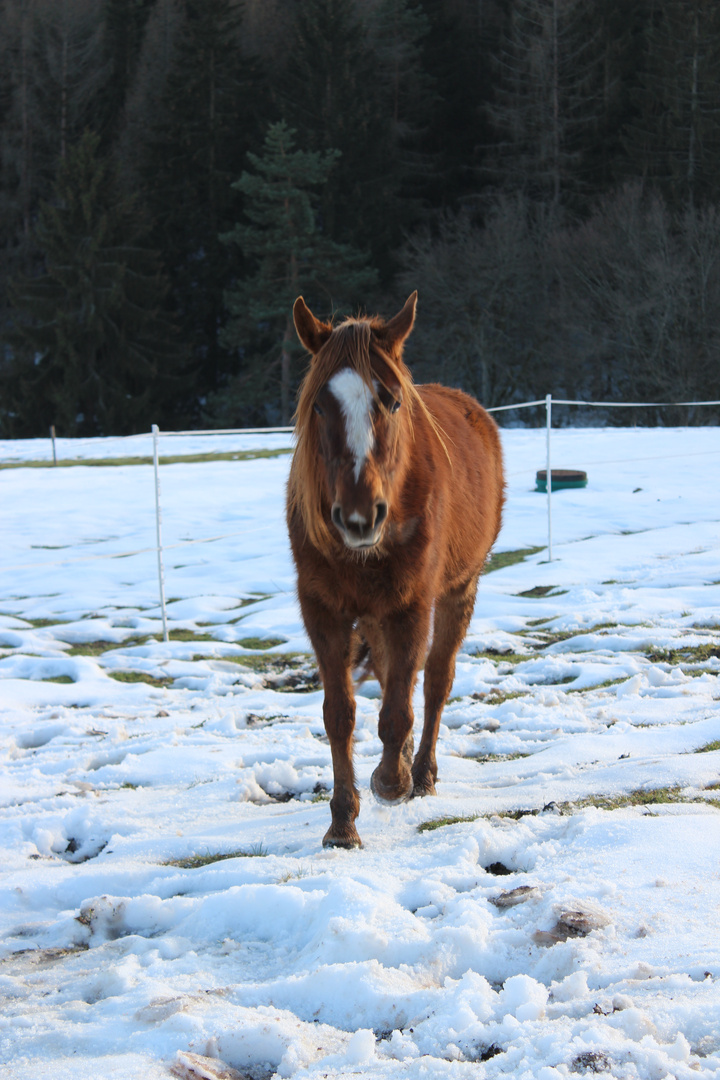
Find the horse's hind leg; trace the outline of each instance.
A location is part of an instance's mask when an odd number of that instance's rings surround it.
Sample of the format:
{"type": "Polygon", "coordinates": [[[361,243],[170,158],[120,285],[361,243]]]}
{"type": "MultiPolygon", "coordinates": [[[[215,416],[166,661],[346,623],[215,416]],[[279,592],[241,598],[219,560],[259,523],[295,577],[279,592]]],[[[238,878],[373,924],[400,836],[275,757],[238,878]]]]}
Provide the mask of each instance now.
{"type": "Polygon", "coordinates": [[[437,777],[436,744],[442,711],[451,690],[455,672],[455,657],[466,633],[473,612],[479,576],[475,576],[463,587],[439,599],[436,604],[432,645],[424,668],[424,686],[425,706],[423,734],[412,768],[414,796],[434,795],[437,777]]]}
{"type": "Polygon", "coordinates": [[[356,632],[365,643],[368,649],[368,653],[364,675],[372,673],[377,679],[384,693],[387,682],[387,652],[381,626],[377,619],[369,616],[364,616],[359,620],[356,632]]]}

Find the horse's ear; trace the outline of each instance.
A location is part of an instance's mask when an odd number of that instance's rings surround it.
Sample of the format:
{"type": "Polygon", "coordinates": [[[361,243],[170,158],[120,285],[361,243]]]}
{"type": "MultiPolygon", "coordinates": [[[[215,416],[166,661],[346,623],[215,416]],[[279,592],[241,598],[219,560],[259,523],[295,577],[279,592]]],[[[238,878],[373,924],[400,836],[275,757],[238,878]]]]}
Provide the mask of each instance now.
{"type": "Polygon", "coordinates": [[[330,324],[322,322],[315,317],[305,303],[304,298],[301,296],[296,299],[293,309],[294,324],[299,338],[302,343],[309,352],[315,356],[329,338],[332,328],[330,324]]]}
{"type": "Polygon", "coordinates": [[[399,313],[392,318],[386,323],[381,332],[383,337],[389,348],[399,350],[412,330],[414,324],[417,299],[417,290],[412,293],[399,313]]]}

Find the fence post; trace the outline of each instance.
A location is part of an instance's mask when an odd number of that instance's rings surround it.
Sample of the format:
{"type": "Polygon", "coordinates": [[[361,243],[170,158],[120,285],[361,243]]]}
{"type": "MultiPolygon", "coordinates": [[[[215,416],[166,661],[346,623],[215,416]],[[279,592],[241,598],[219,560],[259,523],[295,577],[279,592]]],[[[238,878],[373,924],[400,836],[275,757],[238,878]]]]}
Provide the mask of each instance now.
{"type": "Polygon", "coordinates": [[[158,459],[158,443],[159,429],[157,425],[153,423],[152,427],[153,445],[153,455],[155,486],[156,520],[157,554],[160,602],[162,615],[163,631],[163,640],[168,643],[169,637],[167,623],[164,577],[162,551],[160,489],[158,459]]]}
{"type": "Polygon", "coordinates": [[[552,412],[552,395],[547,393],[546,398],[546,477],[547,499],[548,541],[548,562],[552,561],[552,507],[551,500],[552,486],[551,463],[551,434],[552,412]]]}
{"type": "Polygon", "coordinates": [[[52,442],[53,460],[54,465],[57,466],[56,439],[56,433],[55,426],[51,424],[50,429],[50,433],[52,442]]]}

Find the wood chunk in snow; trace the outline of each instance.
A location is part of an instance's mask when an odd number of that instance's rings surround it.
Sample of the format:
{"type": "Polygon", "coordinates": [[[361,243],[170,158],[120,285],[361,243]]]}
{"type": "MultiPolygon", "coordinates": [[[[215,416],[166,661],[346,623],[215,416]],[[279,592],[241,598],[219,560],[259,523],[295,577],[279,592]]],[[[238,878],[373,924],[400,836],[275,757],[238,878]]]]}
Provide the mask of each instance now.
{"type": "Polygon", "coordinates": [[[540,893],[536,887],[524,885],[511,890],[502,892],[497,897],[491,898],[490,902],[500,908],[509,908],[532,899],[539,897],[540,893]]]}
{"type": "Polygon", "coordinates": [[[250,1080],[251,1074],[237,1071],[220,1060],[199,1055],[184,1051],[178,1051],[176,1062],[172,1065],[170,1070],[172,1074],[184,1080],[250,1080]]]}
{"type": "Polygon", "coordinates": [[[608,1056],[601,1051],[587,1051],[579,1054],[573,1061],[571,1067],[574,1071],[578,1071],[596,1073],[609,1072],[612,1067],[612,1063],[608,1056]]]}
{"type": "Polygon", "coordinates": [[[536,944],[550,946],[574,937],[583,937],[595,930],[603,928],[610,923],[610,919],[601,912],[576,909],[577,910],[561,910],[555,925],[550,931],[536,931],[533,937],[536,944]]]}

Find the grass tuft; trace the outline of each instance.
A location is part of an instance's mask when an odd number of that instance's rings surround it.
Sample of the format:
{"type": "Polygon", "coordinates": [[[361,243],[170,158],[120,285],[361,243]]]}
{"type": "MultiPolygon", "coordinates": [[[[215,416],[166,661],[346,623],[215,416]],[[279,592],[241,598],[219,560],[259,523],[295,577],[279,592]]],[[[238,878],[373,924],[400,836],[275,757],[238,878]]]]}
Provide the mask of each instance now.
{"type": "Polygon", "coordinates": [[[720,658],[720,645],[713,643],[707,643],[696,646],[684,646],[674,649],[657,649],[649,651],[645,654],[652,663],[663,662],[673,665],[688,663],[701,664],[712,658],[720,658]]]}
{"type": "Polygon", "coordinates": [[[172,686],[174,682],[174,678],[158,678],[143,672],[129,671],[120,671],[116,672],[108,672],[109,677],[123,683],[144,683],[159,688],[172,686]]]}
{"type": "Polygon", "coordinates": [[[484,572],[485,574],[493,572],[503,568],[523,562],[527,558],[543,550],[545,546],[534,546],[508,551],[492,553],[486,561],[484,572]]]}
{"type": "Polygon", "coordinates": [[[480,815],[471,815],[469,816],[448,816],[431,819],[422,823],[417,828],[418,833],[433,831],[443,827],[460,823],[468,823],[476,820],[480,815]]]}
{"type": "Polygon", "coordinates": [[[245,849],[240,849],[225,853],[207,853],[203,855],[197,854],[183,859],[167,860],[163,865],[173,866],[183,869],[194,869],[203,867],[213,863],[230,859],[262,857],[269,855],[269,851],[262,842],[258,842],[245,849]]]}
{"type": "Polygon", "coordinates": [[[253,637],[246,637],[238,641],[237,644],[246,649],[255,650],[266,650],[285,643],[288,639],[271,637],[267,638],[253,637]]]}

